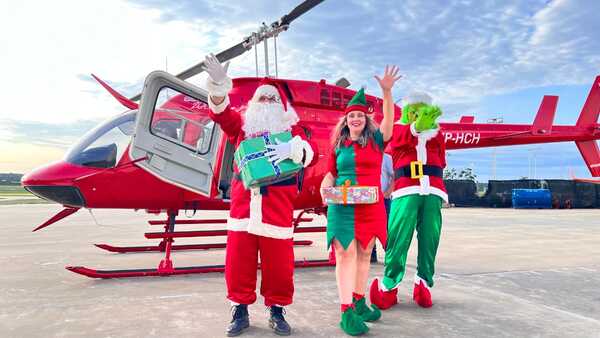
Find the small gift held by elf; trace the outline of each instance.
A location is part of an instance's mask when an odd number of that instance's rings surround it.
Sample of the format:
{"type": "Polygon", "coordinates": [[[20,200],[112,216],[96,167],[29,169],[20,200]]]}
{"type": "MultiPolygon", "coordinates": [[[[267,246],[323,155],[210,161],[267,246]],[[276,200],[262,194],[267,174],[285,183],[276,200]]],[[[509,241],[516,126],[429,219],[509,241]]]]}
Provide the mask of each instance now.
{"type": "Polygon", "coordinates": [[[323,200],[328,204],[369,204],[376,203],[379,198],[378,194],[379,190],[378,187],[372,186],[351,186],[351,180],[346,180],[342,186],[323,188],[323,200]]]}

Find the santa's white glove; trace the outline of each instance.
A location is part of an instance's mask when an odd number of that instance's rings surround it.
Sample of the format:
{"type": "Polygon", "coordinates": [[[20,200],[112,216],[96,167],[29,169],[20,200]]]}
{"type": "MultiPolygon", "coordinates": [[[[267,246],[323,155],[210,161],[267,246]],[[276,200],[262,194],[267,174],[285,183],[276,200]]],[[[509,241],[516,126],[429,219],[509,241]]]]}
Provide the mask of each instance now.
{"type": "Polygon", "coordinates": [[[314,153],[308,142],[307,142],[298,136],[294,136],[289,142],[281,143],[277,140],[275,145],[266,145],[267,151],[266,156],[277,164],[287,159],[291,159],[294,163],[306,166],[311,163],[314,153]],[[304,163],[302,163],[304,158],[304,163]]]}
{"type": "Polygon", "coordinates": [[[223,67],[214,54],[211,53],[205,57],[204,65],[203,65],[202,69],[208,73],[209,77],[207,78],[207,82],[206,86],[210,96],[223,97],[227,95],[232,88],[232,82],[227,73],[229,62],[227,62],[223,67]]]}
{"type": "Polygon", "coordinates": [[[286,142],[280,143],[280,141],[276,139],[274,145],[266,145],[267,152],[265,154],[268,158],[276,164],[278,164],[287,159],[291,158],[291,151],[292,149],[291,142],[286,142]]]}

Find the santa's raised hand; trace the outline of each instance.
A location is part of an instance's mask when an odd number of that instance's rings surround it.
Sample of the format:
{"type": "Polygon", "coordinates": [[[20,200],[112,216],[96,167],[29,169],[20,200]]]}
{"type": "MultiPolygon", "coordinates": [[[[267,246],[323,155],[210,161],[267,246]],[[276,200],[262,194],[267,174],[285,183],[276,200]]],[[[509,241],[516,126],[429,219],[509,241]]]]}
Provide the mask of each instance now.
{"type": "Polygon", "coordinates": [[[225,66],[221,65],[221,64],[214,54],[211,53],[205,57],[203,69],[205,71],[209,74],[211,80],[217,84],[221,84],[224,83],[227,77],[227,73],[229,62],[226,63],[225,66]]]}
{"type": "Polygon", "coordinates": [[[219,61],[214,54],[211,53],[205,57],[205,60],[202,69],[207,72],[209,76],[207,79],[207,89],[214,103],[218,104],[223,101],[224,97],[228,94],[232,87],[232,82],[227,73],[229,62],[228,62],[223,66],[219,61]]]}

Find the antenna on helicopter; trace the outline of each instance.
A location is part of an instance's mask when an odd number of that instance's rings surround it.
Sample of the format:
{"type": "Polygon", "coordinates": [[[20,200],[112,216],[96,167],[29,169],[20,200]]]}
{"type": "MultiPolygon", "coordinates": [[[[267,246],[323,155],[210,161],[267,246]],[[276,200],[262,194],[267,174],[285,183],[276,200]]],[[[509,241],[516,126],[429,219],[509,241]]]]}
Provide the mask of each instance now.
{"type": "MultiPolygon", "coordinates": [[[[266,39],[273,37],[274,39],[280,33],[287,30],[291,22],[324,1],[325,0],[305,0],[291,11],[270,25],[263,24],[258,31],[243,39],[243,41],[227,49],[216,54],[216,58],[222,63],[241,55],[264,40],[265,43],[265,70],[268,77],[268,47],[266,39]]],[[[185,80],[202,72],[203,70],[204,62],[202,61],[191,67],[176,75],[178,79],[185,80]]],[[[135,102],[141,98],[141,92],[129,99],[135,102]]],[[[255,58],[257,73],[258,77],[258,59],[255,48],[255,58]]],[[[276,64],[276,77],[277,75],[277,60],[275,60],[276,64]]],[[[277,58],[277,53],[275,50],[275,58],[277,58]]]]}

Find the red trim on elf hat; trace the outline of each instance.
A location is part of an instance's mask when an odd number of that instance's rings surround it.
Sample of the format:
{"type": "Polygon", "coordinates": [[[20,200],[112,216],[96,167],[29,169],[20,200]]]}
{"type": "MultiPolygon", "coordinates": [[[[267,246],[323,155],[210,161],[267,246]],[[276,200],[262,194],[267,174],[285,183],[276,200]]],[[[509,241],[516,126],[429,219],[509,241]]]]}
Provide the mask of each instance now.
{"type": "Polygon", "coordinates": [[[345,112],[346,116],[349,112],[354,111],[360,111],[366,114],[367,114],[371,113],[368,107],[363,105],[352,105],[346,107],[345,112]]]}
{"type": "Polygon", "coordinates": [[[266,77],[262,79],[257,88],[257,90],[262,86],[268,85],[272,86],[276,88],[281,100],[281,102],[283,106],[285,111],[287,111],[287,97],[278,82],[271,78],[267,77],[266,77]]]}

